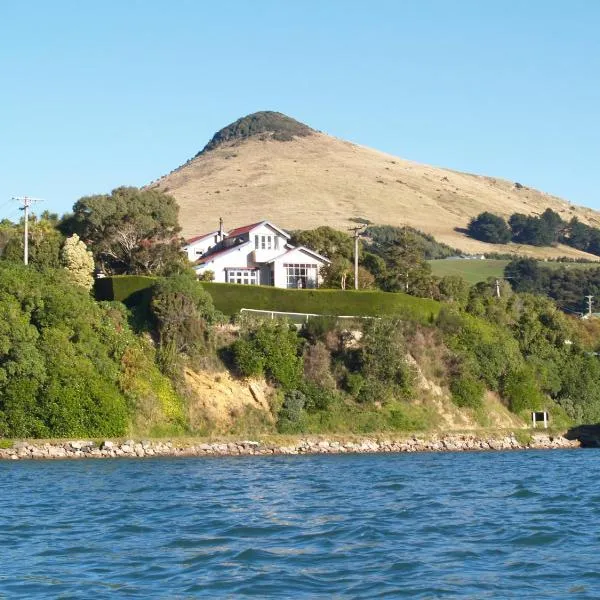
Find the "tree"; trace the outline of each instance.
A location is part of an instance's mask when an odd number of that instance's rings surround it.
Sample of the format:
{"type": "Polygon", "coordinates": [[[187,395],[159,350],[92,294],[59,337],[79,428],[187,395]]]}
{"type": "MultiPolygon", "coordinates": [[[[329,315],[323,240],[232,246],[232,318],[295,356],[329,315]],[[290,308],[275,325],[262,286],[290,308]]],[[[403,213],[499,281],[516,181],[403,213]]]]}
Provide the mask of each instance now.
{"type": "Polygon", "coordinates": [[[354,243],[352,237],[344,232],[336,230],[328,226],[322,226],[315,229],[295,232],[292,236],[291,243],[296,246],[305,246],[332,260],[336,258],[342,257],[352,261],[354,256],[354,243]]]}
{"type": "Polygon", "coordinates": [[[174,198],[162,192],[154,190],[142,190],[132,187],[121,187],[112,191],[110,195],[100,195],[81,198],[74,206],[74,212],[61,223],[62,230],[68,234],[76,233],[89,244],[96,259],[106,271],[112,274],[164,274],[168,272],[174,260],[178,270],[184,263],[183,254],[179,252],[179,242],[177,235],[180,229],[177,222],[178,208],[174,198]]]}
{"type": "MultiPolygon", "coordinates": [[[[38,219],[35,215],[29,217],[29,239],[28,250],[29,264],[42,268],[60,268],[60,251],[64,238],[62,234],[56,229],[56,222],[50,219],[42,218],[38,219]]],[[[23,238],[24,234],[24,221],[11,227],[7,223],[3,229],[5,242],[3,254],[3,258],[15,262],[23,262],[24,248],[23,238]]]]}
{"type": "Polygon", "coordinates": [[[94,261],[92,253],[86,249],[87,247],[77,234],[73,234],[72,236],[66,239],[61,250],[61,262],[67,270],[72,281],[76,284],[86,289],[91,290],[93,283],[93,278],[92,274],[94,267],[94,261]]]}
{"type": "Polygon", "coordinates": [[[386,264],[386,273],[385,278],[382,282],[382,287],[388,291],[398,291],[427,297],[431,295],[431,266],[424,260],[421,248],[410,231],[404,231],[382,248],[381,252],[386,264]]]}
{"type": "Polygon", "coordinates": [[[511,232],[505,220],[499,216],[489,212],[483,212],[471,220],[467,228],[468,234],[472,237],[481,241],[496,244],[501,244],[508,243],[511,238],[511,232]]]}
{"type": "Polygon", "coordinates": [[[163,352],[169,353],[171,357],[184,353],[190,355],[196,354],[202,350],[207,340],[208,326],[220,317],[214,308],[211,297],[196,280],[186,275],[177,275],[162,279],[154,286],[151,304],[151,311],[156,323],[160,346],[163,352]]]}

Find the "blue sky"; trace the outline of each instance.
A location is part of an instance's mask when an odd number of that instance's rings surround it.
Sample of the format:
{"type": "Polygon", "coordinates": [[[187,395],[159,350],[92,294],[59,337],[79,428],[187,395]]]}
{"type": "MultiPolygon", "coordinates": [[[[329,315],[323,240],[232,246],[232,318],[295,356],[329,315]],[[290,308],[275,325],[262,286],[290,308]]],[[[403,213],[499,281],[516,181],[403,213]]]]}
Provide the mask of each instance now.
{"type": "Polygon", "coordinates": [[[243,115],[259,110],[279,110],[329,134],[421,162],[515,180],[599,209],[598,177],[600,126],[600,3],[593,0],[454,0],[355,1],[263,0],[204,2],[194,0],[8,1],[0,2],[0,217],[19,218],[11,196],[25,194],[45,198],[44,208],[63,213],[82,195],[107,192],[119,185],[143,185],[176,167],[200,150],[215,131],[243,115]]]}

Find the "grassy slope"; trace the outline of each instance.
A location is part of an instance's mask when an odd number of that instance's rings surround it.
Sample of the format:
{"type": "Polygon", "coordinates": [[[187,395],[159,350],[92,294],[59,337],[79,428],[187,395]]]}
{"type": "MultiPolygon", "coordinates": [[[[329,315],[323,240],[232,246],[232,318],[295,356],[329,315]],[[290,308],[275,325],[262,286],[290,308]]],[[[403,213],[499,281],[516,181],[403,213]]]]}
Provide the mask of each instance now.
{"type": "Polygon", "coordinates": [[[464,278],[469,284],[473,284],[487,280],[488,277],[502,277],[505,266],[510,262],[507,260],[467,260],[441,259],[429,261],[434,275],[441,277],[448,275],[458,275],[464,278]]]}
{"type": "MultiPolygon", "coordinates": [[[[502,277],[504,273],[504,268],[508,264],[509,260],[497,260],[493,259],[485,260],[441,259],[429,261],[433,274],[440,277],[448,275],[458,275],[462,277],[471,284],[486,280],[490,277],[502,277]]],[[[600,268],[599,263],[576,263],[544,262],[543,265],[553,269],[565,268],[568,269],[579,269],[600,268]]]]}
{"type": "Polygon", "coordinates": [[[470,218],[487,209],[507,216],[515,212],[539,213],[549,206],[568,220],[574,215],[584,222],[600,226],[600,215],[591,209],[572,206],[563,200],[529,188],[515,189],[513,182],[463,173],[415,163],[322,134],[314,134],[287,142],[250,140],[221,146],[194,159],[181,168],[151,184],[174,195],[181,207],[180,219],[185,237],[207,231],[217,227],[219,215],[224,217],[226,229],[266,218],[287,229],[311,228],[325,224],[344,229],[349,226],[349,217],[364,217],[378,224],[409,225],[434,235],[439,241],[471,253],[508,252],[539,257],[568,256],[594,258],[570,247],[538,248],[522,245],[491,245],[470,239],[455,229],[466,227],[470,218]]]}

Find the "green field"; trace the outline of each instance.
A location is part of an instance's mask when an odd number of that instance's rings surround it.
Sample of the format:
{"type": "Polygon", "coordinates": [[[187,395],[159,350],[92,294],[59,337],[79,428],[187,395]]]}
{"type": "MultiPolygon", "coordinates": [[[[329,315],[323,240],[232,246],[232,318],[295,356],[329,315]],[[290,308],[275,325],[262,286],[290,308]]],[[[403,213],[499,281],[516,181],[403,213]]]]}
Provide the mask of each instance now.
{"type": "MultiPolygon", "coordinates": [[[[440,259],[428,261],[432,268],[432,272],[435,276],[442,277],[448,275],[458,275],[463,277],[470,284],[474,284],[486,280],[490,277],[502,277],[504,273],[504,269],[510,261],[506,260],[490,259],[481,260],[475,259],[440,259]]],[[[600,263],[575,263],[551,261],[540,261],[543,266],[553,269],[563,268],[572,269],[577,269],[600,268],[600,263]]]]}
{"type": "Polygon", "coordinates": [[[509,262],[508,260],[503,260],[491,259],[487,260],[469,259],[439,259],[428,261],[434,275],[440,277],[451,275],[458,275],[463,277],[470,284],[474,284],[486,280],[490,277],[503,277],[504,269],[509,262]]]}

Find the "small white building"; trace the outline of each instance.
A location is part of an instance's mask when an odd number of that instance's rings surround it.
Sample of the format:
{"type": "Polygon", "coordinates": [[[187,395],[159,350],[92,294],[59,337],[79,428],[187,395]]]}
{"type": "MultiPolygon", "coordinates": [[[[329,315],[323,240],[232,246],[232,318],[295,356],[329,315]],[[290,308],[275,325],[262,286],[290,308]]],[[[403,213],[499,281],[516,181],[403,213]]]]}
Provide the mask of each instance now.
{"type": "Polygon", "coordinates": [[[221,221],[219,229],[202,236],[197,236],[188,240],[184,250],[194,265],[195,271],[200,278],[206,271],[212,271],[216,282],[256,285],[267,285],[284,288],[317,288],[321,282],[320,269],[331,261],[306,247],[295,247],[289,244],[289,234],[268,221],[263,221],[225,232],[221,221]]]}

